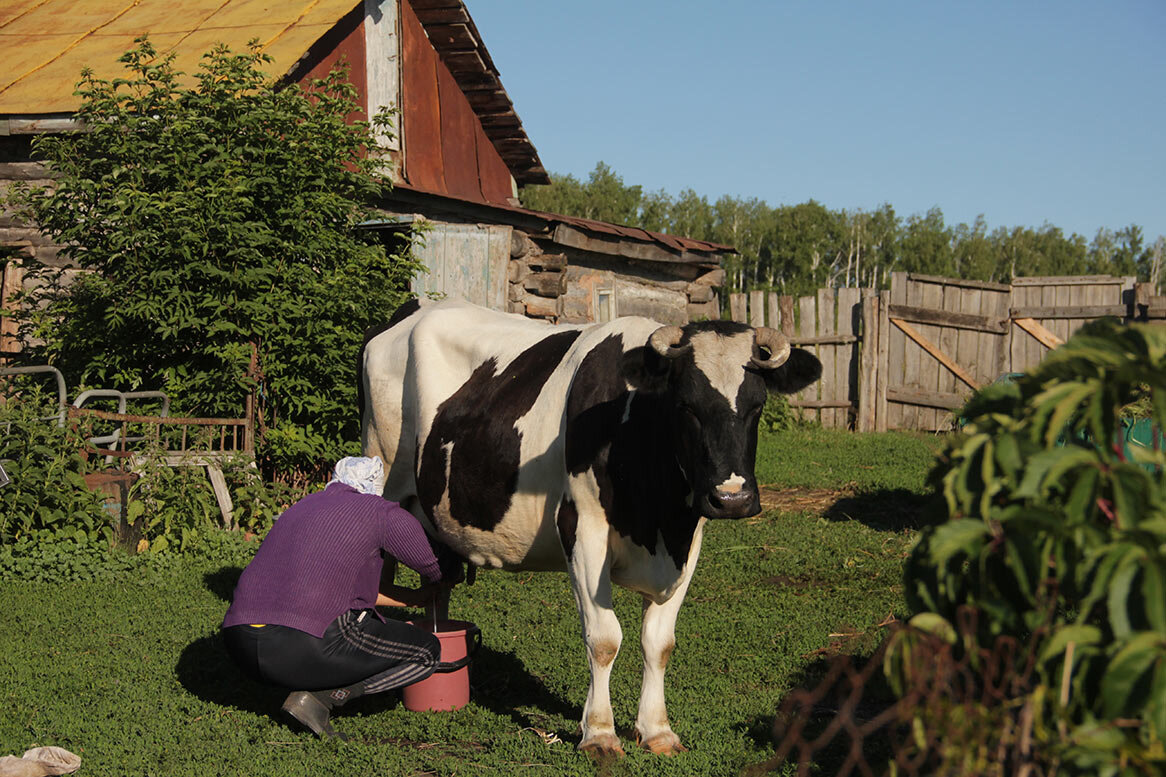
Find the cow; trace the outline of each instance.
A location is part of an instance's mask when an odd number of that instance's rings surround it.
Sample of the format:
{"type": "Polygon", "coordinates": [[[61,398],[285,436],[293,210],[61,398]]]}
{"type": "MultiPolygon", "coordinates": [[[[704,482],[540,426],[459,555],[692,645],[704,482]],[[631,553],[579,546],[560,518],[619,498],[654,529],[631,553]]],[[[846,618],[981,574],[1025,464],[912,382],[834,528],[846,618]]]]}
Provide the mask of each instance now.
{"type": "Polygon", "coordinates": [[[669,723],[664,698],[664,671],[675,644],[675,622],[697,562],[706,519],[741,519],[761,512],[754,470],[758,423],[768,391],[794,393],[820,378],[821,364],[810,352],[793,348],[777,330],[718,320],[668,327],[643,317],[623,317],[601,324],[554,325],[457,301],[412,302],[396,311],[387,325],[367,332],[359,361],[364,455],[378,455],[386,462],[385,496],[403,504],[443,542],[474,565],[485,568],[567,571],[580,615],[591,679],[582,718],[581,749],[600,755],[623,755],[609,697],[609,678],[623,635],[612,605],[612,583],[636,591],[643,597],[642,647],[644,664],[635,732],[640,746],[665,755],[685,750],[669,723]]]}

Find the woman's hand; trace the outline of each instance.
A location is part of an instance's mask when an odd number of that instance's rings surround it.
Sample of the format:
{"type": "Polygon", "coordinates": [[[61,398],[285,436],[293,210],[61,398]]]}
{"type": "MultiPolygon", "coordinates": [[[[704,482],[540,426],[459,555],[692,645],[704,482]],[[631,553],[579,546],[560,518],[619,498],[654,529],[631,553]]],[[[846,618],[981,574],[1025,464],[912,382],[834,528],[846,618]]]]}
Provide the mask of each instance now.
{"type": "Polygon", "coordinates": [[[394,584],[382,585],[381,590],[378,594],[376,605],[394,607],[431,607],[435,601],[448,603],[449,593],[456,583],[444,581],[424,584],[415,589],[398,586],[394,584]]]}

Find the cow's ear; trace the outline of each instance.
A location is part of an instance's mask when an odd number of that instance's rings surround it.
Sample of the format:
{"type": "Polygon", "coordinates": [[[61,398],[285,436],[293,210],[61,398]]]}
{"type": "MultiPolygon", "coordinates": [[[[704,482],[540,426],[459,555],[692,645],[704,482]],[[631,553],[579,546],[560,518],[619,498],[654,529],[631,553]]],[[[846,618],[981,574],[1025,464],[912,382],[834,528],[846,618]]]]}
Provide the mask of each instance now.
{"type": "Polygon", "coordinates": [[[666,389],[672,366],[672,360],[660,354],[649,346],[640,346],[629,350],[623,354],[622,372],[628,384],[638,391],[649,393],[660,393],[666,389]]]}
{"type": "Polygon", "coordinates": [[[818,380],[821,376],[822,370],[821,362],[811,353],[799,348],[792,348],[788,358],[781,366],[774,369],[760,371],[766,382],[767,387],[772,391],[787,394],[795,393],[818,380]]]}

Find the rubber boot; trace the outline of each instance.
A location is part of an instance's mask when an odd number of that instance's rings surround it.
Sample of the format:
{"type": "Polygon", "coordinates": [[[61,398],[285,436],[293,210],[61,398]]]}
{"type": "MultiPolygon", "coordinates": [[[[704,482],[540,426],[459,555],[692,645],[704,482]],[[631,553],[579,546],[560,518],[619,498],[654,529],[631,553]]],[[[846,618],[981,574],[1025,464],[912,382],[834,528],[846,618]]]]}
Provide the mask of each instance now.
{"type": "Polygon", "coordinates": [[[285,700],[281,709],[296,721],[310,730],[321,738],[334,738],[345,740],[348,738],[335,730],[330,723],[330,714],[332,705],[325,692],[315,693],[306,691],[292,692],[285,700]]]}

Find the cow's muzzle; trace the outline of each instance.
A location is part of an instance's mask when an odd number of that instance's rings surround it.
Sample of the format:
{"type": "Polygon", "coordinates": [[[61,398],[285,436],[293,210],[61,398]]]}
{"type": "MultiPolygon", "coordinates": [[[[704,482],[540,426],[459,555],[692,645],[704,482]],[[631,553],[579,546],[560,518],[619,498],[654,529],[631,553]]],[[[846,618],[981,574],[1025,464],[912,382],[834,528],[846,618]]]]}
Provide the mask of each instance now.
{"type": "Polygon", "coordinates": [[[703,514],[707,517],[713,519],[735,519],[753,516],[760,512],[760,504],[757,492],[751,488],[732,491],[713,490],[706,496],[703,514]]]}

